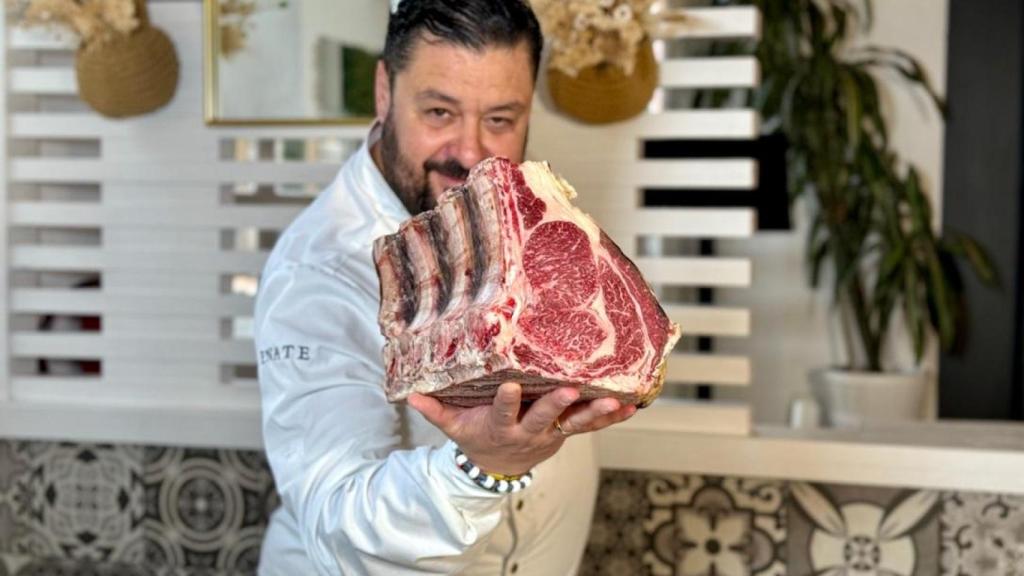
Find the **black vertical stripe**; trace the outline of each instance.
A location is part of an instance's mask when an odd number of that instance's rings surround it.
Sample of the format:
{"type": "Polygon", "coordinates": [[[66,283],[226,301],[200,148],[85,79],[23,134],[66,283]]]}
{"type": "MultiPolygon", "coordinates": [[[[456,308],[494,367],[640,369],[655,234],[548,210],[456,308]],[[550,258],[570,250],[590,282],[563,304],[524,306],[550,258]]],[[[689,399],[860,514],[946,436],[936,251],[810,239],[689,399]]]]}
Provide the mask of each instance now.
{"type": "Polygon", "coordinates": [[[418,309],[419,301],[419,294],[415,287],[415,277],[407,245],[404,236],[400,233],[395,236],[395,244],[392,254],[393,262],[399,281],[399,297],[401,301],[401,312],[403,322],[407,325],[412,321],[418,309]]]}
{"type": "Polygon", "coordinates": [[[484,273],[488,266],[488,252],[487,248],[488,240],[484,235],[481,229],[481,208],[478,202],[477,193],[468,187],[464,187],[464,195],[466,210],[466,216],[470,225],[473,250],[473,272],[470,284],[470,297],[475,298],[484,280],[484,273]]]}
{"type": "Polygon", "coordinates": [[[436,310],[439,315],[446,309],[451,297],[452,273],[451,254],[449,248],[449,232],[445,227],[439,212],[435,210],[426,213],[427,229],[433,251],[435,255],[440,275],[436,305],[436,310]]]}
{"type": "Polygon", "coordinates": [[[999,274],[1000,285],[996,290],[985,286],[970,272],[966,262],[959,262],[963,283],[961,297],[968,313],[964,329],[957,334],[960,347],[940,356],[939,418],[1024,420],[1024,170],[1024,4],[1018,0],[951,0],[949,7],[947,98],[948,114],[945,135],[945,155],[942,217],[944,229],[970,234],[986,248],[999,274]]]}

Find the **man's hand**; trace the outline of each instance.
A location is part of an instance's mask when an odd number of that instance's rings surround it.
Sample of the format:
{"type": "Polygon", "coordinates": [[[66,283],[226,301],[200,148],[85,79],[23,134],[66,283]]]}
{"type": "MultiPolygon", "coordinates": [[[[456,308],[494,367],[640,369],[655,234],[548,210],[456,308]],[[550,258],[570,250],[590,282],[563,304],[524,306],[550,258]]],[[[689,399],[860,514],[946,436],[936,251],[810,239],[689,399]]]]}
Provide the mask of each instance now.
{"type": "Polygon", "coordinates": [[[555,389],[534,402],[521,418],[521,385],[514,383],[504,383],[499,387],[492,405],[464,408],[447,405],[429,396],[414,394],[408,398],[408,403],[459,445],[472,462],[488,473],[511,475],[523,474],[556,453],[566,438],[555,427],[556,418],[567,435],[597,431],[627,419],[636,412],[636,406],[622,406],[618,400],[611,398],[599,399],[573,407],[580,394],[575,388],[567,387],[555,389]]]}

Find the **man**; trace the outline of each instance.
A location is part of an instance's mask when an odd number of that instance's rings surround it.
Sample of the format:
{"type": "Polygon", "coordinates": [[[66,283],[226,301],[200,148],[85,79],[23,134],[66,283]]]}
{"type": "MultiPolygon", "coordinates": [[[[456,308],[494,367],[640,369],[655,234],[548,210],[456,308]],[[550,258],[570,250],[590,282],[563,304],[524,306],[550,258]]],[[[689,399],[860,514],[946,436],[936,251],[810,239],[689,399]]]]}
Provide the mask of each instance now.
{"type": "Polygon", "coordinates": [[[636,411],[610,398],[577,405],[578,391],[561,387],[524,408],[517,383],[502,384],[492,405],[463,409],[444,405],[432,398],[414,394],[405,405],[390,405],[383,395],[382,337],[376,322],[380,291],[371,253],[373,239],[394,232],[410,215],[432,207],[443,190],[463,182],[470,167],[493,154],[522,162],[542,41],[537,20],[523,0],[405,0],[390,19],[384,54],[376,72],[376,122],[364,146],[347,161],[332,184],[281,236],[264,270],[256,310],[256,344],[261,356],[260,372],[266,449],[283,503],[270,522],[259,570],[265,576],[444,573],[558,575],[574,574],[587,537],[595,495],[597,470],[591,432],[624,420],[636,411]],[[481,487],[455,463],[457,447],[486,475],[519,476],[533,470],[533,484],[519,493],[503,494],[481,487]]]}

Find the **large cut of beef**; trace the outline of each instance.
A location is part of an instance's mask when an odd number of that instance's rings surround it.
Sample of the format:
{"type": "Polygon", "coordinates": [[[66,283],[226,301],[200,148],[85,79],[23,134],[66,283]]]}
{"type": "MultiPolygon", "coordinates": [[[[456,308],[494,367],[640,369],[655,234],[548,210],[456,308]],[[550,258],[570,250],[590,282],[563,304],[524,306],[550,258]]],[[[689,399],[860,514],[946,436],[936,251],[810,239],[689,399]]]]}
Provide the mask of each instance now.
{"type": "Polygon", "coordinates": [[[407,220],[397,233],[376,239],[373,252],[381,287],[380,327],[387,340],[383,352],[387,375],[386,393],[389,400],[398,401],[417,391],[451,404],[468,406],[491,402],[499,384],[512,380],[523,385],[525,400],[534,399],[562,384],[580,388],[582,400],[610,396],[629,404],[648,405],[661,390],[667,356],[680,336],[679,326],[670,321],[635,266],[588,216],[572,205],[575,190],[544,163],[528,162],[518,165],[501,158],[490,158],[473,168],[464,186],[448,189],[435,208],[407,220]]]}

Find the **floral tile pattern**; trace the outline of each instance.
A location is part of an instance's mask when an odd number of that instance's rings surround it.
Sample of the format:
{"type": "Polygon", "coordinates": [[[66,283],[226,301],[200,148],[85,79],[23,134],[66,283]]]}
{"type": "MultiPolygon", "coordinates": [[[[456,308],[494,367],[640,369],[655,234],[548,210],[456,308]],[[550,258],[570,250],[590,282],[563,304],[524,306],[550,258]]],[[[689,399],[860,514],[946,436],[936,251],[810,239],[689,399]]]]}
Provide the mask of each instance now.
{"type": "Polygon", "coordinates": [[[264,532],[270,513],[279,505],[269,469],[262,452],[176,448],[147,448],[145,455],[145,516],[143,527],[147,565],[170,569],[189,568],[188,574],[204,574],[226,570],[253,573],[257,565],[264,532]]]}
{"type": "Polygon", "coordinates": [[[133,562],[141,559],[137,545],[140,541],[139,523],[142,516],[142,449],[131,446],[1,441],[0,446],[0,553],[38,557],[60,557],[102,562],[122,561],[133,562]]]}
{"type": "Polygon", "coordinates": [[[0,554],[0,576],[11,576],[20,564],[29,560],[29,558],[21,559],[5,554],[0,554]]]}
{"type": "Polygon", "coordinates": [[[638,574],[695,576],[712,575],[754,575],[785,575],[784,544],[786,534],[783,484],[776,482],[730,478],[726,479],[684,475],[658,475],[605,471],[582,574],[638,574]]]}
{"type": "Polygon", "coordinates": [[[927,576],[938,574],[938,517],[940,509],[940,493],[932,491],[908,491],[815,485],[794,481],[790,486],[791,491],[788,545],[790,559],[789,573],[794,576],[814,575],[833,576],[927,576]]]}
{"type": "Polygon", "coordinates": [[[580,573],[586,576],[599,576],[623,574],[644,574],[643,554],[651,547],[650,534],[645,530],[643,524],[651,509],[650,501],[646,496],[647,475],[629,472],[607,471],[601,473],[601,482],[587,547],[580,573]]]}
{"type": "Polygon", "coordinates": [[[942,573],[951,576],[982,574],[997,574],[1001,576],[1024,576],[1024,496],[964,493],[949,493],[944,498],[941,525],[942,553],[941,557],[942,573]]]}
{"type": "Polygon", "coordinates": [[[203,568],[194,568],[172,567],[165,566],[158,569],[152,576],[253,576],[256,570],[237,570],[239,571],[229,570],[225,571],[203,568]]]}
{"type": "Polygon", "coordinates": [[[254,573],[267,519],[278,502],[269,470],[262,453],[225,450],[198,450],[0,440],[0,576],[162,574],[188,576],[215,576],[254,573]]]}
{"type": "MultiPolygon", "coordinates": [[[[602,472],[601,487],[582,569],[582,575],[790,576],[1024,576],[1024,496],[920,491],[637,472],[602,472]]],[[[0,576],[240,576],[254,574],[265,526],[278,500],[265,458],[260,452],[15,441],[0,440],[0,576]]]]}
{"type": "MultiPolygon", "coordinates": [[[[13,442],[0,440],[0,554],[8,554],[12,552],[17,533],[20,532],[17,520],[15,498],[18,486],[25,483],[29,468],[27,460],[15,451],[13,442]]],[[[0,562],[0,570],[4,570],[3,566],[0,562]]],[[[5,576],[3,571],[0,571],[0,576],[5,576]]]]}
{"type": "Polygon", "coordinates": [[[99,563],[89,560],[65,558],[54,558],[44,559],[24,557],[6,557],[0,556],[0,576],[151,576],[151,572],[143,568],[124,563],[99,563]]]}

